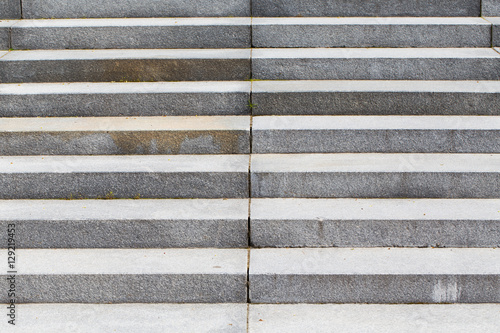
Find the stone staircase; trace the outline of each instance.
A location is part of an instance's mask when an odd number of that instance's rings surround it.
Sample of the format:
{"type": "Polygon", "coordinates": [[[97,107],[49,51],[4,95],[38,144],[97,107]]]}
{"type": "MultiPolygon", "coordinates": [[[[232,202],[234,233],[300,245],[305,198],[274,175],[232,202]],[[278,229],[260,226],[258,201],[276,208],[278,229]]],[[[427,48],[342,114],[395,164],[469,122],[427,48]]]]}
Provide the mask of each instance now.
{"type": "Polygon", "coordinates": [[[499,0],[397,0],[351,1],[201,0],[197,2],[145,0],[0,0],[0,136],[0,227],[2,231],[0,302],[4,304],[0,332],[442,332],[497,332],[500,325],[500,184],[500,4],[499,0]],[[15,275],[15,326],[8,323],[11,279],[15,275]],[[14,268],[7,266],[9,256],[16,256],[14,268]],[[15,253],[8,253],[7,244],[15,242],[15,253]]]}

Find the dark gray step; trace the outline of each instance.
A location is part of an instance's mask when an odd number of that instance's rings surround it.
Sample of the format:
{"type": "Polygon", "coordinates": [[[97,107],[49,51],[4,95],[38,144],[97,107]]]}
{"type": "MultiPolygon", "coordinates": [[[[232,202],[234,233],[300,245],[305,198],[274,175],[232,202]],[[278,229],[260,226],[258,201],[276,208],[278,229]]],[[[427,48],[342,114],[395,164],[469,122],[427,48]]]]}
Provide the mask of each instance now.
{"type": "Polygon", "coordinates": [[[117,49],[208,48],[247,48],[251,46],[250,18],[220,18],[172,18],[122,19],[66,19],[44,20],[21,20],[12,27],[12,49],[117,49]]]}
{"type": "Polygon", "coordinates": [[[359,48],[292,48],[290,49],[254,49],[252,53],[252,75],[253,79],[270,80],[500,80],[500,54],[489,48],[371,48],[367,49],[359,48]]]}
{"type": "Polygon", "coordinates": [[[482,10],[481,15],[484,16],[500,16],[500,3],[496,0],[482,0],[481,2],[482,6],[482,10]]]}
{"type": "Polygon", "coordinates": [[[345,154],[253,154],[251,158],[251,184],[253,197],[262,197],[347,198],[351,197],[358,198],[500,198],[500,154],[345,154]]]}
{"type": "MultiPolygon", "coordinates": [[[[427,0],[417,1],[395,0],[374,1],[354,0],[323,1],[321,0],[289,0],[285,1],[265,0],[252,0],[252,16],[263,17],[269,16],[274,17],[306,16],[313,17],[323,16],[332,17],[352,16],[356,17],[369,16],[420,16],[424,17],[435,16],[480,16],[481,6],[481,0],[427,0]]],[[[487,0],[492,3],[496,4],[495,0],[487,0]]]]}
{"type": "Polygon", "coordinates": [[[235,17],[246,17],[250,16],[250,1],[246,0],[201,0],[194,2],[187,2],[180,0],[159,1],[155,0],[89,0],[85,1],[49,0],[22,0],[23,18],[90,18],[95,17],[99,18],[120,17],[224,17],[232,16],[235,17]]]}
{"type": "Polygon", "coordinates": [[[17,19],[21,18],[21,1],[19,0],[2,0],[0,3],[0,19],[17,19]]]}
{"type": "Polygon", "coordinates": [[[262,48],[281,47],[491,47],[491,23],[481,18],[438,18],[434,17],[416,18],[379,17],[333,18],[296,18],[253,18],[252,23],[252,43],[254,47],[262,48]]]}
{"type": "Polygon", "coordinates": [[[500,117],[496,116],[259,116],[252,119],[252,152],[257,153],[368,153],[372,152],[389,153],[500,153],[500,117]]]}
{"type": "Polygon", "coordinates": [[[201,116],[199,117],[112,117],[58,118],[0,118],[0,155],[124,155],[143,154],[147,155],[168,154],[248,154],[250,150],[250,116],[201,116]]]}
{"type": "MultiPolygon", "coordinates": [[[[492,23],[492,45],[495,46],[500,46],[500,17],[488,17],[487,20],[492,23]]],[[[499,11],[498,15],[500,15],[500,4],[499,7],[499,11]]]]}
{"type": "Polygon", "coordinates": [[[430,249],[372,248],[339,248],[317,249],[305,248],[303,249],[256,249],[251,251],[249,278],[249,298],[252,303],[431,303],[500,303],[500,249],[430,249]]]}
{"type": "Polygon", "coordinates": [[[249,159],[248,155],[158,155],[152,156],[131,155],[127,156],[0,156],[0,198],[5,199],[109,198],[248,198],[248,175],[249,159]]]}
{"type": "Polygon", "coordinates": [[[252,103],[254,107],[252,111],[254,115],[500,115],[500,82],[496,81],[348,81],[341,80],[335,81],[322,80],[314,81],[305,80],[303,81],[256,81],[252,83],[252,103]]]}
{"type": "MultiPolygon", "coordinates": [[[[23,291],[16,295],[17,303],[177,303],[245,303],[247,298],[246,280],[248,251],[243,249],[45,249],[27,250],[17,249],[16,254],[20,259],[17,265],[16,288],[23,291]]],[[[8,291],[8,282],[6,273],[1,273],[0,286],[8,291]]],[[[0,258],[7,262],[7,251],[2,251],[0,258]]],[[[0,296],[1,303],[7,303],[7,294],[0,296]]]]}
{"type": "Polygon", "coordinates": [[[249,106],[251,82],[153,82],[103,83],[35,83],[13,84],[0,84],[0,117],[45,117],[90,116],[94,117],[107,116],[172,116],[221,115],[244,115],[249,114],[249,106]]]}
{"type": "Polygon", "coordinates": [[[11,20],[13,21],[5,20],[0,20],[0,50],[8,50],[10,47],[10,30],[11,26],[18,22],[18,21],[11,20]]]}
{"type": "Polygon", "coordinates": [[[500,247],[500,200],[496,199],[273,199],[251,199],[251,245],[257,247],[437,247],[500,247]]]}
{"type": "Polygon", "coordinates": [[[0,53],[0,82],[9,83],[32,82],[93,82],[124,81],[194,81],[243,80],[250,78],[250,49],[172,49],[168,50],[156,49],[138,49],[114,50],[60,50],[12,51],[5,54],[0,53]]]}
{"type": "Polygon", "coordinates": [[[17,248],[175,248],[190,247],[235,248],[247,247],[248,231],[248,199],[243,199],[143,199],[139,200],[0,200],[0,209],[2,213],[0,223],[6,230],[9,224],[15,224],[17,248]]]}

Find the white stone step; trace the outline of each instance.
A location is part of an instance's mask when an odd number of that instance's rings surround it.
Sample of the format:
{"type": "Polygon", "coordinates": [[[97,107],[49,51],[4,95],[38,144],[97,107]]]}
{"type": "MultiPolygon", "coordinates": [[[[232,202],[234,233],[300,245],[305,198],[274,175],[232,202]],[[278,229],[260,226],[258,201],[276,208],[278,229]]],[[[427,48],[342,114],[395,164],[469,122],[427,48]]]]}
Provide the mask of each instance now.
{"type": "MultiPolygon", "coordinates": [[[[24,249],[17,249],[16,278],[16,288],[20,291],[16,297],[17,303],[182,303],[244,303],[247,299],[246,279],[248,250],[242,249],[38,249],[34,250],[24,249]]],[[[3,272],[0,286],[6,290],[8,282],[3,272]]],[[[7,263],[7,251],[2,251],[0,258],[7,263]]],[[[0,297],[1,303],[7,303],[7,293],[0,297]]]]}
{"type": "Polygon", "coordinates": [[[251,82],[237,81],[225,81],[213,82],[201,81],[199,82],[154,82],[72,83],[42,83],[0,84],[0,115],[4,117],[67,116],[166,116],[227,115],[242,115],[249,114],[249,106],[251,82]]]}
{"type": "Polygon", "coordinates": [[[494,199],[281,199],[259,199],[253,198],[251,204],[250,241],[254,247],[382,247],[386,246],[409,247],[500,247],[500,199],[494,199]]]}
{"type": "Polygon", "coordinates": [[[358,154],[342,154],[253,154],[251,158],[251,177],[252,197],[272,197],[339,198],[500,198],[500,154],[378,154],[374,153],[358,154]]]}
{"type": "Polygon", "coordinates": [[[248,199],[142,199],[140,200],[0,200],[0,209],[2,213],[0,225],[7,229],[9,224],[15,224],[16,234],[16,243],[18,248],[178,248],[186,247],[237,248],[248,247],[248,199]]]}
{"type": "Polygon", "coordinates": [[[249,295],[251,303],[413,303],[500,303],[500,249],[451,249],[423,248],[419,249],[397,248],[327,248],[321,249],[304,248],[300,249],[251,249],[249,279],[249,295]]]}
{"type": "Polygon", "coordinates": [[[195,117],[190,117],[95,117],[73,118],[0,118],[0,155],[108,155],[147,154],[245,154],[250,152],[250,116],[205,116],[195,117]]]}

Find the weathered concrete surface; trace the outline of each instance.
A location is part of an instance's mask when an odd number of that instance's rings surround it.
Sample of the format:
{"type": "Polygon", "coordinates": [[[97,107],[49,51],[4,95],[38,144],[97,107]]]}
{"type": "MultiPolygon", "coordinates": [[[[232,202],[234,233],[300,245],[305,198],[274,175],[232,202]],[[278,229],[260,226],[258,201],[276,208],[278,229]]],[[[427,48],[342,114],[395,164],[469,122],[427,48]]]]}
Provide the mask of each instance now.
{"type": "Polygon", "coordinates": [[[346,198],[350,197],[359,198],[500,198],[500,154],[347,154],[343,154],[253,154],[251,160],[251,184],[253,197],[265,197],[346,198]]]}
{"type": "MultiPolygon", "coordinates": [[[[159,248],[182,247],[233,248],[247,247],[248,227],[248,200],[242,199],[177,199],[155,200],[142,199],[135,200],[0,200],[0,209],[2,213],[0,225],[6,228],[9,223],[16,224],[16,243],[18,248],[159,248]]],[[[8,239],[4,239],[6,245],[8,239]]]]}
{"type": "MultiPolygon", "coordinates": [[[[15,326],[9,325],[6,320],[0,322],[0,329],[6,332],[21,333],[52,333],[56,331],[79,333],[98,332],[108,332],[127,333],[131,331],[146,331],[152,333],[177,332],[187,333],[192,332],[200,332],[204,333],[215,332],[240,333],[246,332],[247,304],[18,304],[17,307],[22,315],[22,319],[17,320],[15,326]]],[[[7,307],[7,304],[2,304],[2,307],[7,307]]]]}
{"type": "MultiPolygon", "coordinates": [[[[500,46],[500,17],[488,17],[487,20],[492,23],[492,46],[500,46]]],[[[499,11],[498,15],[500,15],[500,4],[499,7],[499,11]]]]}
{"type": "MultiPolygon", "coordinates": [[[[10,47],[10,30],[11,26],[17,23],[19,21],[13,20],[1,20],[0,18],[0,50],[8,50],[10,47]]],[[[1,3],[0,6],[1,8],[1,3]]]]}
{"type": "Polygon", "coordinates": [[[250,78],[250,49],[129,49],[127,50],[54,50],[12,51],[0,58],[0,82],[9,83],[32,82],[104,82],[115,81],[119,82],[128,81],[193,81],[244,80],[250,78]]]}
{"type": "Polygon", "coordinates": [[[313,17],[322,16],[334,17],[351,16],[357,17],[370,16],[410,16],[437,17],[441,16],[445,17],[450,16],[480,16],[481,4],[480,0],[438,0],[410,1],[401,0],[371,1],[370,2],[359,0],[355,1],[349,0],[332,1],[310,0],[307,1],[299,0],[277,1],[273,0],[254,0],[252,3],[252,16],[258,16],[263,17],[270,16],[274,17],[295,16],[309,16],[313,17]]]}
{"type": "MultiPolygon", "coordinates": [[[[16,298],[19,303],[179,303],[246,303],[246,294],[247,250],[220,249],[58,249],[56,250],[17,250],[17,254],[21,259],[17,264],[18,274],[15,281],[18,289],[23,291],[16,298]]],[[[5,289],[8,283],[6,275],[2,275],[0,285],[5,289]]],[[[0,257],[7,262],[7,255],[5,250],[0,257]]],[[[7,295],[0,297],[2,303],[6,303],[7,295]]]]}
{"type": "Polygon", "coordinates": [[[150,116],[242,115],[249,114],[250,82],[237,82],[233,81],[207,82],[153,82],[103,83],[36,83],[14,84],[0,84],[0,117],[66,116],[98,117],[103,116],[150,116]]]}
{"type": "Polygon", "coordinates": [[[13,49],[20,49],[147,49],[176,48],[245,48],[250,47],[250,18],[159,18],[137,19],[81,19],[59,20],[23,20],[13,28],[12,33],[13,49]]]}
{"type": "Polygon", "coordinates": [[[8,156],[0,157],[0,197],[4,199],[110,198],[248,198],[248,155],[176,155],[130,156],[8,156]]]}
{"type": "Polygon", "coordinates": [[[0,3],[0,19],[17,19],[21,18],[21,0],[2,0],[0,3]]]}
{"type": "Polygon", "coordinates": [[[251,249],[249,278],[250,286],[250,302],[255,303],[415,303],[499,303],[500,297],[500,249],[413,249],[387,248],[351,249],[347,248],[309,249],[251,249]]]}
{"type": "Polygon", "coordinates": [[[369,153],[373,152],[388,153],[500,153],[500,117],[468,116],[262,116],[253,118],[252,127],[252,149],[254,153],[369,153]]]}
{"type": "Polygon", "coordinates": [[[312,81],[254,81],[252,88],[252,103],[257,106],[252,110],[254,115],[426,115],[500,115],[500,82],[496,81],[378,81],[374,80],[366,81],[312,81]]]}
{"type": "Polygon", "coordinates": [[[257,247],[432,247],[500,247],[500,200],[495,199],[284,199],[251,199],[251,245],[257,247]]]}
{"type": "Polygon", "coordinates": [[[180,0],[161,1],[153,0],[102,0],[79,1],[79,2],[64,0],[23,0],[23,12],[24,18],[90,18],[95,17],[99,18],[118,17],[223,17],[231,16],[238,17],[246,17],[250,16],[250,2],[246,0],[218,0],[214,1],[202,0],[194,2],[187,2],[180,0]]]}
{"type": "Polygon", "coordinates": [[[282,304],[278,305],[250,305],[249,320],[249,333],[301,333],[306,331],[329,332],[334,327],[336,331],[347,333],[369,332],[374,333],[429,332],[448,332],[467,333],[475,331],[491,333],[497,332],[500,322],[498,314],[500,308],[499,304],[460,304],[438,305],[434,304],[416,305],[392,305],[344,304],[340,305],[328,304],[282,304]]]}
{"type": "Polygon", "coordinates": [[[500,16],[500,3],[496,0],[481,0],[482,8],[481,16],[500,16]]]}
{"type": "Polygon", "coordinates": [[[354,18],[317,18],[296,18],[253,18],[252,23],[252,42],[254,47],[262,48],[271,47],[407,47],[491,47],[491,24],[481,18],[426,18],[399,18],[395,17],[377,18],[360,17],[354,18]]]}
{"type": "Polygon", "coordinates": [[[250,118],[246,116],[202,116],[200,117],[154,117],[120,118],[116,117],[54,118],[6,118],[0,124],[0,155],[111,155],[170,154],[244,154],[250,152],[250,118]]]}
{"type": "Polygon", "coordinates": [[[291,49],[254,49],[252,53],[252,78],[266,80],[500,80],[500,54],[489,48],[339,48],[293,48],[291,49]]]}

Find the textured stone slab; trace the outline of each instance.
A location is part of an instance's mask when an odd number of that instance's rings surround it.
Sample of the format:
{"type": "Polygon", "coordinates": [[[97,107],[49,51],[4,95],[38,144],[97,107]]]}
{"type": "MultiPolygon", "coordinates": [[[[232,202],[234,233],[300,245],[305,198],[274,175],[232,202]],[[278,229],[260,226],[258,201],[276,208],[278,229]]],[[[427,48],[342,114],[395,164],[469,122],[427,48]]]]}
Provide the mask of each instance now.
{"type": "MultiPolygon", "coordinates": [[[[10,37],[10,30],[12,26],[18,22],[19,21],[13,20],[1,20],[0,18],[0,50],[6,50],[10,49],[10,42],[11,44],[10,37]]],[[[0,3],[0,7],[1,9],[1,5],[0,3]]]]}
{"type": "MultiPolygon", "coordinates": [[[[487,20],[492,23],[492,45],[495,46],[500,46],[500,17],[488,17],[487,20]]],[[[498,15],[500,15],[500,4],[499,7],[499,11],[498,15]]]]}
{"type": "Polygon", "coordinates": [[[250,78],[250,49],[243,49],[129,49],[125,50],[55,50],[11,51],[0,59],[0,82],[8,83],[27,82],[97,82],[120,81],[190,81],[244,80],[250,78]]]}
{"type": "Polygon", "coordinates": [[[0,155],[90,155],[177,154],[242,154],[250,152],[250,116],[201,116],[199,117],[127,117],[43,118],[4,118],[0,123],[0,155]]]}
{"type": "Polygon", "coordinates": [[[489,47],[491,43],[491,24],[481,18],[407,18],[399,18],[395,17],[379,18],[362,17],[352,18],[321,18],[316,17],[312,18],[253,18],[252,42],[254,47],[264,48],[269,47],[422,47],[489,47]]]}
{"type": "Polygon", "coordinates": [[[484,16],[500,16],[500,3],[496,0],[482,0],[481,2],[482,6],[482,10],[481,15],[484,16]]]}
{"type": "Polygon", "coordinates": [[[313,198],[317,197],[336,198],[354,197],[361,198],[500,198],[500,154],[494,154],[253,154],[251,160],[251,184],[253,197],[300,197],[313,198]]]}
{"type": "Polygon", "coordinates": [[[299,333],[307,331],[328,332],[334,327],[337,331],[345,333],[371,332],[376,333],[425,332],[450,332],[465,333],[477,331],[493,333],[497,331],[500,321],[498,314],[500,308],[499,304],[462,304],[438,305],[434,304],[416,305],[411,305],[335,304],[281,304],[279,305],[251,305],[249,315],[249,332],[254,333],[282,332],[293,333],[299,333]]]}
{"type": "Polygon", "coordinates": [[[355,1],[349,0],[332,1],[310,0],[306,1],[296,0],[283,1],[265,0],[254,0],[252,3],[252,16],[265,17],[311,16],[312,17],[322,16],[333,17],[352,16],[356,17],[369,16],[438,16],[480,16],[481,4],[479,0],[435,0],[413,1],[392,0],[386,1],[370,1],[370,2],[359,0],[355,1]]]}
{"type": "Polygon", "coordinates": [[[252,102],[255,106],[252,111],[254,115],[398,115],[499,115],[500,105],[500,82],[496,81],[341,81],[309,81],[254,81],[252,87],[252,102]]]}
{"type": "MultiPolygon", "coordinates": [[[[18,303],[186,303],[246,303],[246,294],[247,250],[223,249],[58,249],[56,250],[16,250],[18,256],[16,286],[22,291],[17,296],[18,303]]],[[[7,276],[3,275],[0,284],[3,288],[7,288],[7,276]]],[[[7,262],[7,254],[4,250],[0,258],[7,262]]],[[[6,303],[7,295],[0,297],[2,303],[6,303]]]]}
{"type": "Polygon", "coordinates": [[[2,0],[0,3],[0,19],[17,19],[21,18],[21,0],[2,0]]]}
{"type": "Polygon", "coordinates": [[[358,48],[300,48],[298,49],[254,49],[252,53],[252,77],[256,79],[269,80],[500,80],[500,54],[489,48],[374,48],[370,49],[358,48]]]}
{"type": "Polygon", "coordinates": [[[414,249],[392,248],[342,248],[308,249],[256,249],[251,251],[249,276],[250,288],[250,302],[255,303],[497,303],[500,299],[500,249],[414,249]]]}
{"type": "Polygon", "coordinates": [[[1,213],[0,226],[7,228],[8,224],[14,223],[16,231],[16,243],[18,248],[156,248],[187,247],[236,248],[247,247],[248,231],[248,200],[240,199],[177,199],[155,200],[141,199],[143,200],[0,200],[0,209],[1,213]]]}
{"type": "Polygon", "coordinates": [[[485,117],[481,116],[262,116],[253,118],[252,127],[252,152],[257,153],[364,153],[370,152],[397,153],[500,153],[500,117],[496,116],[485,117]]]}
{"type": "Polygon", "coordinates": [[[250,16],[250,2],[245,0],[218,0],[214,1],[202,0],[194,2],[187,2],[180,0],[161,1],[153,0],[105,0],[101,1],[97,0],[85,1],[49,0],[23,0],[23,14],[24,18],[88,18],[95,17],[99,18],[118,17],[219,17],[235,16],[233,17],[246,17],[250,16]]]}
{"type": "Polygon", "coordinates": [[[494,199],[323,199],[268,199],[253,199],[251,203],[251,245],[258,247],[385,247],[389,246],[408,247],[500,247],[500,200],[494,199]]]}
{"type": "Polygon", "coordinates": [[[110,332],[127,333],[133,331],[145,331],[153,333],[176,332],[186,333],[191,332],[214,332],[241,333],[246,332],[247,304],[18,304],[20,316],[15,326],[9,325],[6,320],[0,322],[0,329],[15,333],[52,333],[56,331],[70,331],[75,333],[98,332],[110,332]]]}
{"type": "Polygon", "coordinates": [[[5,117],[58,116],[137,116],[224,115],[238,115],[249,114],[250,82],[162,82],[118,83],[38,83],[12,84],[0,84],[0,116],[5,117]]]}
{"type": "Polygon", "coordinates": [[[8,156],[0,157],[0,198],[7,199],[107,198],[248,198],[248,155],[174,155],[138,156],[130,155],[128,156],[8,156]]]}
{"type": "Polygon", "coordinates": [[[245,48],[250,47],[250,18],[148,18],[146,19],[80,19],[48,20],[24,20],[15,26],[12,32],[13,49],[124,49],[193,48],[245,48]]]}

